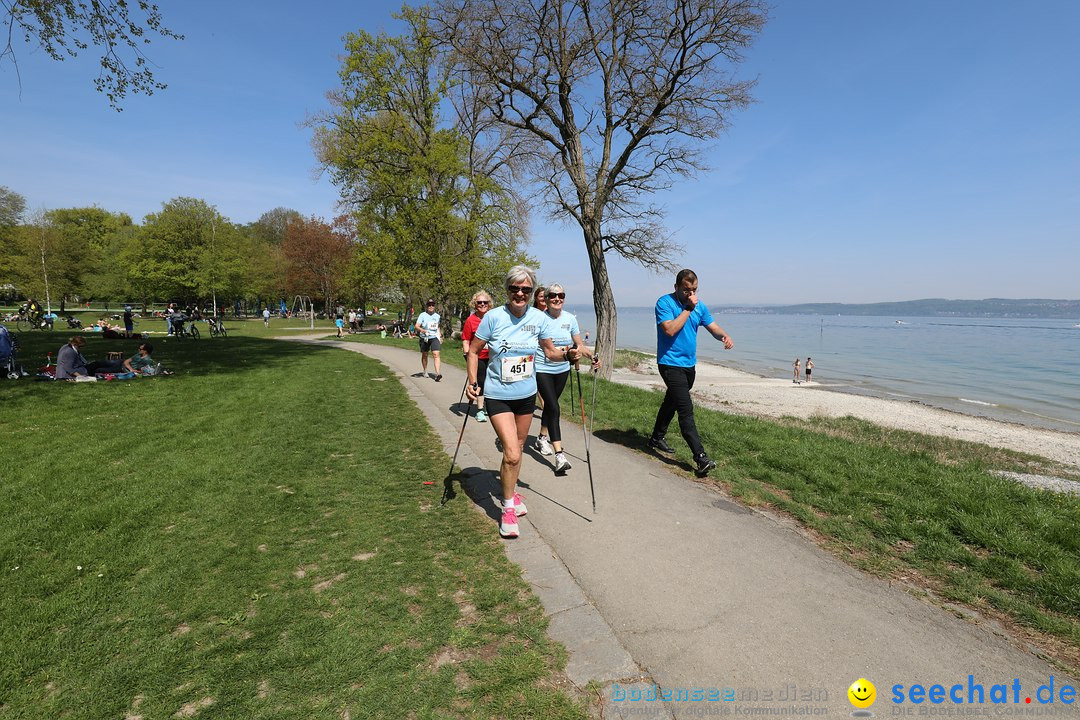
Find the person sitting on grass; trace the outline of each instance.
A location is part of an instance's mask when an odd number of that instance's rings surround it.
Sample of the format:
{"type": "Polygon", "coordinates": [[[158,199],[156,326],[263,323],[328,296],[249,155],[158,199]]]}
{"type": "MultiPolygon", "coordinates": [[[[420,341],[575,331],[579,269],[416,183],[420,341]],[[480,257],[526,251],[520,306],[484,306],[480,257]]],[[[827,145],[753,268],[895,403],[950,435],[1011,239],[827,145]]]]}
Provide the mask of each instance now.
{"type": "Polygon", "coordinates": [[[123,371],[123,367],[120,361],[95,361],[88,364],[81,351],[86,341],[82,336],[74,336],[57,352],[57,361],[55,379],[73,379],[77,376],[94,375],[100,373],[118,373],[123,371]]]}
{"type": "Polygon", "coordinates": [[[151,358],[153,347],[151,343],[144,343],[139,346],[137,354],[123,361],[123,370],[139,375],[151,375],[156,374],[157,366],[151,358]]]}

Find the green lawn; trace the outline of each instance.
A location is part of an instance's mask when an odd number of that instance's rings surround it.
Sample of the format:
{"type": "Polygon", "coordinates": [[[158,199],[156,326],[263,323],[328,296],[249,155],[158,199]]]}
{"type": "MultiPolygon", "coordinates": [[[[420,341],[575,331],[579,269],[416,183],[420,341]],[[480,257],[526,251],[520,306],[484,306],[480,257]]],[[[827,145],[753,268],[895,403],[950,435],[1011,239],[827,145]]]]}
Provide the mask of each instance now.
{"type": "MultiPolygon", "coordinates": [[[[233,337],[196,343],[154,338],[156,358],[177,372],[169,377],[89,384],[0,381],[0,500],[4,521],[0,526],[0,716],[7,718],[165,718],[189,713],[202,718],[585,717],[584,702],[564,691],[564,650],[546,638],[542,610],[502,551],[494,526],[462,500],[438,507],[449,459],[400,384],[379,365],[356,354],[265,340],[261,322],[229,323],[233,337]]],[[[56,351],[68,333],[23,333],[21,357],[28,366],[56,351]]],[[[132,352],[139,342],[90,337],[85,354],[93,360],[109,348],[132,352]]]]}

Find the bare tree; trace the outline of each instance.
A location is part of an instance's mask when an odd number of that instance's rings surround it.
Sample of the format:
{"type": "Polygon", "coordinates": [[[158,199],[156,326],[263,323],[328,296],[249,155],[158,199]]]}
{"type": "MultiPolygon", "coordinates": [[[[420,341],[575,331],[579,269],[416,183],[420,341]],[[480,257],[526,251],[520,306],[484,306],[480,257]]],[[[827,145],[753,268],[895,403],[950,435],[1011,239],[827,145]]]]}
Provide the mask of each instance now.
{"type": "Polygon", "coordinates": [[[670,269],[680,249],[666,234],[661,221],[664,212],[650,201],[652,195],[701,170],[704,144],[727,128],[730,113],[749,104],[753,81],[737,80],[732,71],[766,20],[767,6],[760,0],[437,0],[429,22],[451,49],[451,57],[493,119],[516,134],[515,150],[539,183],[556,216],[569,216],[581,227],[591,268],[597,323],[597,343],[608,374],[614,354],[618,318],[605,260],[609,251],[653,269],[670,269]]]}

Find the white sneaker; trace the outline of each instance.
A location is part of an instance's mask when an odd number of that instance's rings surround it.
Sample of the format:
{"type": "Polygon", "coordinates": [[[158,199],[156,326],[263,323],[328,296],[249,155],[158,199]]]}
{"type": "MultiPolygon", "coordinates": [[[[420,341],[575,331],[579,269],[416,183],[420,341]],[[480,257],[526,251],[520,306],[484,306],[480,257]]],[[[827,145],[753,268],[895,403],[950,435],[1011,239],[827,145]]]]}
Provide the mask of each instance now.
{"type": "Polygon", "coordinates": [[[517,516],[520,517],[527,514],[527,509],[522,497],[519,493],[515,493],[513,498],[514,504],[514,509],[517,516]]]}
{"type": "Polygon", "coordinates": [[[501,520],[499,531],[501,536],[505,538],[515,538],[519,536],[519,530],[517,520],[517,516],[513,508],[507,508],[503,510],[501,520]]]}
{"type": "Polygon", "coordinates": [[[483,409],[478,409],[475,415],[476,422],[481,423],[489,422],[487,416],[483,409]]]}
{"type": "Polygon", "coordinates": [[[547,436],[541,435],[537,437],[533,447],[543,455],[548,456],[552,455],[554,451],[547,436]]]}
{"type": "Polygon", "coordinates": [[[565,474],[572,466],[564,452],[558,452],[555,457],[555,474],[565,474]]]}

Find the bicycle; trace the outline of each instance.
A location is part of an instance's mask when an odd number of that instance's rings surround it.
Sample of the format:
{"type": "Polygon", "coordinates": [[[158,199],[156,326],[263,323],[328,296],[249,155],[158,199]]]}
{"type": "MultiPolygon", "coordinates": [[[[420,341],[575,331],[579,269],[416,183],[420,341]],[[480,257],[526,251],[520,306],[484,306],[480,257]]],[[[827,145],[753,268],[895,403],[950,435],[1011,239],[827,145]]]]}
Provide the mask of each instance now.
{"type": "Polygon", "coordinates": [[[227,332],[220,319],[206,319],[209,326],[211,338],[218,337],[227,337],[227,332]]]}
{"type": "Polygon", "coordinates": [[[197,327],[194,319],[183,316],[179,316],[173,323],[174,330],[173,335],[176,339],[190,338],[195,340],[200,339],[200,332],[197,327]]]}
{"type": "Polygon", "coordinates": [[[19,308],[16,320],[16,327],[19,332],[40,329],[52,329],[51,325],[36,303],[25,303],[19,308]]]}

